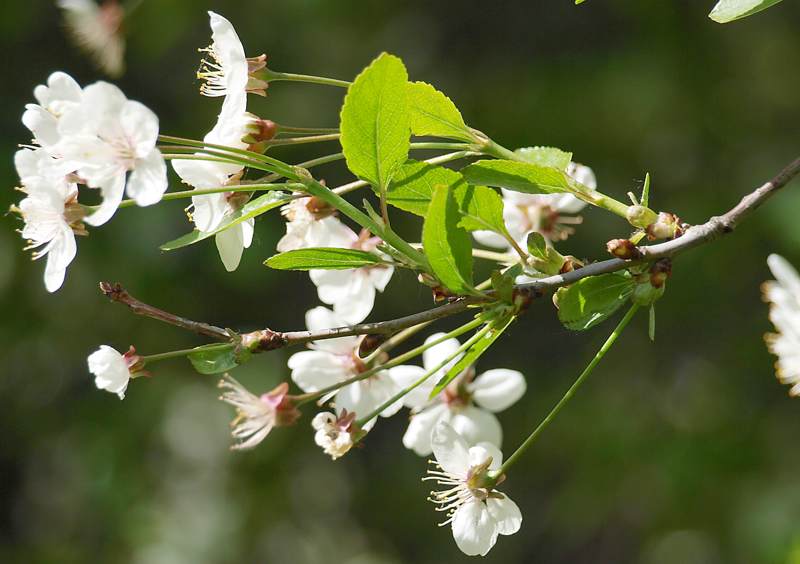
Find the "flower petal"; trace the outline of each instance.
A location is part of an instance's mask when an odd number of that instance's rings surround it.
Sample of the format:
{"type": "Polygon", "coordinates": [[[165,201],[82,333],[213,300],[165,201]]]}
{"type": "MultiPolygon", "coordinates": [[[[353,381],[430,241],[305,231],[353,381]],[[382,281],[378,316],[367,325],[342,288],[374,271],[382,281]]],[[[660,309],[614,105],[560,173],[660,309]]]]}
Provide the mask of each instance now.
{"type": "Polygon", "coordinates": [[[453,536],[459,549],[465,554],[470,556],[481,555],[486,555],[496,542],[498,534],[495,522],[490,515],[484,502],[477,500],[472,500],[459,507],[453,516],[452,527],[453,536]]]}
{"type": "Polygon", "coordinates": [[[337,383],[350,376],[348,370],[337,356],[324,351],[302,351],[291,356],[288,361],[288,366],[291,371],[292,380],[305,392],[313,392],[337,383]]]}
{"type": "MultiPolygon", "coordinates": [[[[391,377],[401,389],[409,386],[418,380],[425,374],[425,370],[421,367],[413,365],[401,365],[390,368],[388,371],[391,377]]],[[[423,384],[415,388],[404,397],[404,406],[411,408],[418,408],[423,406],[429,402],[428,398],[430,390],[426,392],[423,388],[426,386],[423,384]]]]}
{"type": "Polygon", "coordinates": [[[510,535],[519,531],[522,521],[521,511],[517,505],[505,495],[498,492],[494,492],[492,497],[488,498],[486,502],[487,508],[489,513],[496,524],[497,532],[502,535],[510,535]],[[493,496],[498,495],[503,496],[500,498],[493,496]]]}
{"type": "Polygon", "coordinates": [[[219,255],[227,272],[232,272],[236,270],[240,262],[244,247],[243,234],[241,225],[236,225],[216,234],[215,241],[219,255]]]}
{"type": "Polygon", "coordinates": [[[403,445],[407,448],[412,450],[420,456],[429,456],[432,452],[431,435],[435,426],[442,418],[446,414],[447,408],[444,404],[437,404],[412,415],[407,429],[402,439],[403,445]]]}
{"type": "Polygon", "coordinates": [[[134,168],[127,183],[126,190],[129,196],[134,199],[139,206],[149,206],[160,201],[168,186],[166,164],[158,148],[153,148],[144,158],[137,160],[134,168]]]}
{"type": "Polygon", "coordinates": [[[487,410],[497,412],[505,410],[521,398],[526,390],[526,381],[523,375],[518,371],[506,369],[492,369],[483,373],[467,386],[472,393],[475,403],[487,410]]]}
{"type": "Polygon", "coordinates": [[[63,283],[65,277],[66,269],[76,255],[77,247],[74,234],[68,225],[64,224],[60,227],[61,232],[51,243],[48,247],[47,262],[45,269],[44,279],[46,289],[52,293],[59,289],[63,283]]]}
{"type": "Polygon", "coordinates": [[[461,477],[466,477],[469,467],[469,459],[468,446],[463,437],[456,432],[453,427],[444,421],[441,421],[436,424],[431,435],[431,441],[432,449],[437,461],[445,472],[461,477]]]}
{"type": "Polygon", "coordinates": [[[112,218],[118,208],[123,196],[125,188],[125,171],[120,172],[99,181],[98,186],[102,193],[103,201],[95,211],[83,220],[88,224],[94,226],[98,226],[102,225],[112,218]]]}
{"type": "Polygon", "coordinates": [[[491,470],[498,470],[502,464],[503,458],[502,453],[498,447],[493,444],[486,442],[480,442],[469,449],[470,466],[472,467],[481,465],[491,458],[491,462],[489,468],[491,470]]]}
{"type": "Polygon", "coordinates": [[[502,445],[502,428],[499,421],[495,415],[489,412],[474,406],[469,406],[451,414],[450,423],[455,430],[462,436],[467,443],[473,445],[479,442],[485,442],[494,444],[498,446],[502,445]]]}

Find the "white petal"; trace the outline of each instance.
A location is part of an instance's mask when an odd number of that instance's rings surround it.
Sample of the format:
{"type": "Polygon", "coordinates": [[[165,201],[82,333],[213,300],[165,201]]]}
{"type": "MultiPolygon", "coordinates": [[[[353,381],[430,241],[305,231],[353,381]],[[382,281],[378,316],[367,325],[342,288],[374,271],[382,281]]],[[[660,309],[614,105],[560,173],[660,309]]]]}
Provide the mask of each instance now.
{"type": "MultiPolygon", "coordinates": [[[[336,313],[329,309],[322,306],[318,306],[306,312],[305,319],[307,328],[311,331],[316,331],[345,326],[349,324],[341,319],[336,313]]],[[[343,338],[328,339],[317,341],[313,343],[314,348],[344,355],[350,355],[358,344],[358,337],[341,337],[343,338]]]]}
{"type": "Polygon", "coordinates": [[[249,219],[239,224],[242,232],[242,243],[245,248],[249,248],[252,242],[254,234],[254,219],[249,219]]]}
{"type": "Polygon", "coordinates": [[[111,347],[102,345],[99,349],[91,354],[87,359],[88,368],[91,373],[95,375],[95,383],[97,387],[119,395],[120,399],[124,398],[124,393],[128,385],[130,378],[129,370],[123,356],[117,351],[111,347]]]}
{"type": "Polygon", "coordinates": [[[457,432],[462,435],[467,443],[472,445],[483,441],[494,444],[498,446],[502,445],[502,428],[496,416],[489,412],[473,406],[469,406],[451,414],[450,423],[457,432]]]}
{"type": "Polygon", "coordinates": [[[469,467],[469,462],[468,445],[460,435],[446,422],[440,421],[434,428],[431,437],[432,449],[437,461],[445,472],[461,477],[466,477],[469,467]]]}
{"type": "Polygon", "coordinates": [[[472,233],[474,238],[479,244],[490,247],[500,249],[505,249],[509,247],[508,241],[501,235],[492,231],[484,230],[477,230],[472,233]]]}
{"type": "Polygon", "coordinates": [[[52,293],[59,289],[63,283],[65,277],[66,269],[76,255],[77,247],[74,234],[69,226],[65,224],[62,227],[62,232],[52,243],[47,254],[47,262],[44,276],[45,286],[48,291],[52,293]]]}
{"type": "Polygon", "coordinates": [[[593,190],[597,189],[597,183],[595,175],[593,171],[590,167],[574,162],[570,162],[566,170],[567,174],[577,181],[593,190]]]}
{"type": "Polygon", "coordinates": [[[394,267],[390,266],[384,267],[372,267],[367,269],[371,282],[377,291],[383,292],[391,279],[394,272],[394,267]]]}
{"type": "Polygon", "coordinates": [[[497,529],[494,521],[490,515],[484,502],[477,500],[472,500],[459,507],[453,516],[452,527],[453,536],[459,549],[465,554],[471,556],[487,554],[497,541],[497,529]]]}
{"type": "MultiPolygon", "coordinates": [[[[425,370],[421,367],[412,365],[399,365],[389,369],[390,376],[397,384],[401,389],[409,386],[418,380],[425,374],[425,370]]],[[[424,384],[415,388],[404,397],[404,405],[411,408],[416,408],[421,407],[429,402],[428,397],[430,390],[425,394],[425,390],[420,391],[424,384]]]]}
{"type": "Polygon", "coordinates": [[[31,131],[38,142],[45,147],[50,147],[58,143],[60,139],[58,128],[58,120],[50,113],[40,106],[33,104],[28,104],[22,118],[23,124],[31,131]]]}
{"type": "Polygon", "coordinates": [[[214,165],[217,164],[211,161],[193,160],[186,159],[184,160],[172,160],[171,163],[173,168],[184,183],[196,188],[214,188],[223,186],[227,179],[227,175],[214,165]]]}
{"type": "Polygon", "coordinates": [[[493,369],[480,374],[468,387],[469,391],[473,393],[473,398],[476,403],[483,408],[494,412],[498,412],[506,409],[520,399],[526,391],[526,381],[523,375],[518,371],[506,369],[493,369]]]}
{"type": "Polygon", "coordinates": [[[156,146],[159,129],[159,120],[155,113],[144,105],[135,101],[126,101],[120,109],[119,120],[124,133],[126,142],[134,151],[136,158],[142,158],[150,154],[156,146]]]}
{"type": "Polygon", "coordinates": [[[126,189],[129,196],[134,199],[139,206],[146,206],[154,204],[160,201],[168,186],[166,164],[158,148],[153,148],[146,157],[138,160],[128,180],[126,189]]]}
{"type": "Polygon", "coordinates": [[[216,234],[215,239],[216,244],[219,254],[224,266],[228,272],[232,272],[236,270],[240,262],[244,247],[243,235],[241,224],[239,224],[220,232],[216,234]]]}
{"type": "Polygon", "coordinates": [[[109,221],[116,211],[123,197],[125,186],[125,171],[120,171],[119,173],[100,181],[99,187],[102,194],[103,200],[98,209],[84,219],[85,222],[93,226],[99,226],[109,221]]]}
{"type": "Polygon", "coordinates": [[[770,254],[767,260],[768,265],[772,273],[781,285],[793,294],[797,300],[800,300],[800,277],[796,269],[785,259],[781,256],[776,254],[770,254]]]}
{"type": "MultiPolygon", "coordinates": [[[[430,370],[439,364],[449,356],[455,353],[460,346],[459,340],[452,338],[446,340],[427,349],[423,353],[423,365],[426,370],[430,370]]],[[[444,336],[446,334],[441,332],[430,335],[425,341],[425,345],[444,336]]]]}
{"type": "Polygon", "coordinates": [[[292,380],[305,392],[313,392],[332,385],[346,379],[351,375],[338,356],[322,351],[302,351],[291,356],[288,361],[288,366],[291,371],[292,380]]]}
{"type": "Polygon", "coordinates": [[[417,454],[421,456],[427,456],[432,453],[431,436],[435,425],[440,421],[447,411],[447,407],[443,404],[438,404],[432,406],[417,413],[412,416],[407,429],[402,440],[405,447],[412,450],[417,454]]]}
{"type": "Polygon", "coordinates": [[[481,442],[469,448],[469,461],[471,467],[482,465],[491,458],[491,462],[489,468],[491,470],[497,470],[502,466],[503,456],[499,448],[493,444],[486,442],[481,442]]]}
{"type": "Polygon", "coordinates": [[[502,495],[502,498],[490,497],[486,502],[488,511],[492,518],[496,524],[497,532],[502,535],[510,535],[519,531],[522,521],[522,516],[519,507],[505,495],[495,491],[492,495],[502,495]]]}

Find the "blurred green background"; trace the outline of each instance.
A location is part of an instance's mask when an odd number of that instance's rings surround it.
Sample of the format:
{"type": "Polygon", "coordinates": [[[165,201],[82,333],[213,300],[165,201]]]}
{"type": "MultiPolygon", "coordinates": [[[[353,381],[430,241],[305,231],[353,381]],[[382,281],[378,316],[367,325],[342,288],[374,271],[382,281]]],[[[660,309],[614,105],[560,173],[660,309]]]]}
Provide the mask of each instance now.
{"type": "MultiPolygon", "coordinates": [[[[405,416],[381,421],[362,448],[333,464],[313,443],[307,416],[297,427],[276,430],[256,451],[230,454],[227,426],[233,411],[217,400],[216,378],[197,375],[182,361],[160,364],[153,379],[134,382],[124,402],[94,388],[84,357],[101,343],[152,353],[201,344],[201,339],[134,315],[104,299],[95,288],[99,280],[121,281],[139,298],[193,318],[235,328],[302,329],[304,311],[317,301],[307,275],[270,271],[261,265],[284,230],[277,213],[259,218],[255,242],[235,274],[225,273],[212,242],[164,255],[158,245],[190,230],[179,201],[152,208],[121,210],[111,223],[83,238],[64,287],[54,296],[43,290],[41,263],[31,263],[9,215],[0,228],[0,381],[2,444],[0,451],[0,562],[132,562],[137,564],[248,562],[336,563],[464,562],[447,529],[440,529],[420,478],[427,464],[401,445],[405,416]]],[[[196,93],[197,48],[210,43],[205,9],[212,8],[231,18],[251,56],[266,52],[275,70],[351,78],[383,49],[403,57],[413,79],[431,81],[455,100],[468,122],[510,147],[540,144],[561,146],[595,169],[600,189],[621,199],[652,173],[652,202],[694,224],[733,205],[743,193],[770,177],[800,151],[800,4],[790,1],[741,22],[722,27],[706,18],[713,0],[551,2],[228,1],[146,0],[128,23],[128,73],[118,82],[129,97],[144,102],[160,116],[162,132],[199,137],[211,126],[219,104],[196,93]]],[[[769,277],[765,257],[775,251],[800,265],[800,185],[797,181],[730,237],[681,257],[659,308],[657,342],[648,342],[644,315],[636,322],[561,416],[510,475],[504,487],[525,516],[521,533],[500,539],[488,562],[800,563],[800,400],[791,400],[777,382],[761,337],[769,327],[758,284],[769,277]]],[[[0,21],[3,75],[0,149],[0,206],[19,200],[11,155],[29,136],[19,119],[35,85],[60,68],[86,84],[103,77],[65,39],[58,12],[50,1],[2,2],[0,21]]],[[[538,302],[478,366],[519,368],[529,379],[528,395],[502,416],[507,454],[556,401],[606,337],[612,322],[584,335],[565,331],[546,300],[538,302]]],[[[250,109],[264,117],[299,126],[336,126],[341,90],[276,82],[250,109]]],[[[560,248],[579,257],[603,258],[603,242],[628,232],[620,221],[589,209],[577,234],[560,248]]],[[[430,298],[408,274],[397,274],[370,318],[380,320],[430,307],[430,298]]],[[[259,356],[234,374],[254,391],[265,391],[287,377],[286,350],[259,356]]],[[[341,164],[318,169],[331,186],[349,179],[341,164]]],[[[296,163],[320,149],[274,151],[296,163]]]]}

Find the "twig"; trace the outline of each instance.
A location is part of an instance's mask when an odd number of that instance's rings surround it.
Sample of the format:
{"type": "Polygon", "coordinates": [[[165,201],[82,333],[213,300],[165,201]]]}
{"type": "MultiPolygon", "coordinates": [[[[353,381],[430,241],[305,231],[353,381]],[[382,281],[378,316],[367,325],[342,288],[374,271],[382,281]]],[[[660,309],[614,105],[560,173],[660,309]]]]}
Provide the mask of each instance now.
{"type": "MultiPolygon", "coordinates": [[[[612,259],[594,263],[573,271],[540,279],[533,282],[517,285],[515,289],[537,296],[588,277],[622,270],[639,263],[675,256],[733,231],[738,224],[787,183],[800,173],[800,157],[787,166],[771,180],[744,197],[736,206],[723,215],[710,218],[707,222],[691,227],[680,237],[660,244],[638,247],[639,257],[635,260],[612,259]]],[[[447,317],[464,311],[471,306],[481,302],[480,298],[471,297],[459,299],[445,305],[411,315],[387,321],[360,324],[317,331],[303,331],[279,332],[268,329],[253,332],[242,336],[244,342],[255,343],[251,350],[258,352],[325,339],[369,334],[390,335],[409,327],[447,317]]],[[[226,330],[208,324],[187,320],[143,303],[129,295],[119,284],[100,283],[101,290],[111,299],[128,305],[134,312],[223,341],[229,341],[231,337],[226,330]]]]}
{"type": "Polygon", "coordinates": [[[108,282],[100,282],[99,286],[102,293],[113,301],[121,303],[129,307],[134,313],[162,321],[169,324],[186,329],[192,332],[210,337],[220,341],[230,341],[231,337],[227,331],[221,328],[201,322],[193,321],[167,312],[142,302],[132,296],[119,284],[112,284],[108,282]]]}

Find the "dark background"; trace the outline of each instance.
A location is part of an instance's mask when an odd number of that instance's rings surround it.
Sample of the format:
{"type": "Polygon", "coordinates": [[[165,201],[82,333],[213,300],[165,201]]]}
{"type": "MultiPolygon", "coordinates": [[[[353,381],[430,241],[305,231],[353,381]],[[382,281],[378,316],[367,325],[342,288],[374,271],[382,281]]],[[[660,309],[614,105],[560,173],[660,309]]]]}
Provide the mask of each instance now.
{"type": "MultiPolygon", "coordinates": [[[[121,210],[112,222],[79,241],[79,253],[60,292],[49,296],[42,284],[43,264],[29,261],[12,215],[0,227],[0,356],[1,360],[0,559],[5,562],[298,562],[384,563],[465,561],[425,498],[424,461],[401,447],[405,416],[381,422],[361,449],[332,464],[312,442],[308,414],[297,427],[277,430],[252,453],[228,453],[230,408],[217,401],[216,378],[195,374],[183,360],[160,364],[153,379],[134,381],[124,402],[94,388],[84,357],[101,343],[153,353],[200,344],[202,340],[110,305],[95,288],[99,280],[121,281],[144,300],[224,327],[298,329],[316,298],[306,275],[271,272],[262,266],[284,229],[276,212],[258,219],[255,241],[235,275],[225,273],[212,242],[165,254],[157,246],[189,230],[180,201],[151,208],[121,210]]],[[[673,1],[508,2],[250,1],[147,0],[129,20],[128,72],[117,84],[159,114],[162,132],[199,137],[211,126],[219,104],[196,93],[197,48],[209,44],[206,7],[231,18],[251,56],[266,52],[274,69],[350,79],[383,49],[403,57],[413,79],[431,81],[455,100],[468,122],[510,147],[541,144],[563,147],[595,169],[600,189],[621,199],[652,173],[652,204],[695,224],[728,208],[797,155],[800,114],[800,5],[790,1],[743,21],[721,27],[705,17],[713,1],[673,1]]],[[[489,562],[800,563],[799,402],[777,383],[761,337],[769,327],[758,284],[769,277],[764,258],[775,251],[800,265],[800,186],[795,183],[728,238],[681,256],[659,308],[657,342],[648,343],[644,316],[637,320],[565,411],[513,471],[503,489],[519,504],[525,517],[521,533],[500,539],[489,562]]],[[[86,84],[103,77],[67,42],[51,1],[4,2],[0,10],[2,61],[0,176],[3,208],[20,199],[11,160],[16,145],[30,139],[19,119],[35,85],[59,68],[86,84]]],[[[582,335],[563,330],[544,299],[480,363],[480,368],[507,367],[524,371],[530,386],[525,398],[501,416],[508,454],[556,401],[604,340],[613,322],[582,335]]],[[[262,116],[293,125],[336,126],[341,90],[277,82],[249,107],[262,116]]],[[[603,258],[603,241],[628,232],[620,220],[588,209],[584,226],[560,249],[579,256],[603,258]]],[[[429,298],[407,273],[396,275],[369,319],[384,319],[430,307],[429,298]]],[[[234,374],[255,391],[267,390],[288,376],[285,350],[258,357],[234,374]]],[[[349,180],[341,164],[318,169],[331,186],[349,180]]],[[[294,163],[319,153],[321,148],[273,153],[294,163]]]]}

